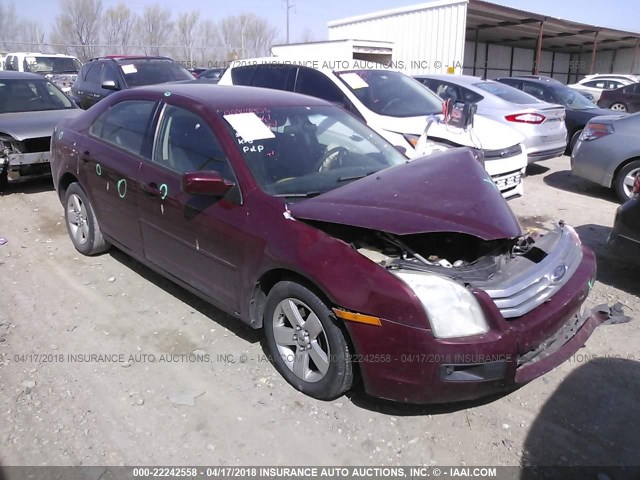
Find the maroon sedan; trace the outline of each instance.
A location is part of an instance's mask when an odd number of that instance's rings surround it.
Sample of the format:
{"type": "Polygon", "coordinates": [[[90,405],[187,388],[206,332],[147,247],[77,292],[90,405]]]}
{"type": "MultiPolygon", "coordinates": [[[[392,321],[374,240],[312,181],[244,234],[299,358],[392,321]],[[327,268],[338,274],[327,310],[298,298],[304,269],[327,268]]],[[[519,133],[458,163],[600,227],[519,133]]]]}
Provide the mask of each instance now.
{"type": "Polygon", "coordinates": [[[582,246],[574,230],[563,224],[543,235],[524,234],[510,209],[470,149],[458,149],[410,162],[395,148],[346,111],[318,99],[275,90],[186,84],[146,87],[115,93],[79,117],[61,124],[54,133],[52,168],[55,186],[63,204],[69,234],[77,250],[86,255],[98,254],[113,245],[255,328],[263,328],[274,367],[296,388],[316,398],[331,399],[350,389],[358,371],[369,394],[388,399],[420,403],[465,400],[515,388],[556,367],[581,347],[602,319],[582,308],[596,274],[593,252],[582,246]]]}

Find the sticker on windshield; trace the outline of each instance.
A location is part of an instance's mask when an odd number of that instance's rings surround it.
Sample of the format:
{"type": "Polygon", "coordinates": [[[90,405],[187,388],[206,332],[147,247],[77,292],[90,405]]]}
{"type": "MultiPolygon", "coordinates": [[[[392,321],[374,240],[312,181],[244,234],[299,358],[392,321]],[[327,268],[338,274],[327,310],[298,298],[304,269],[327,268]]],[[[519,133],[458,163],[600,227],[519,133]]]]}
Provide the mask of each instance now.
{"type": "Polygon", "coordinates": [[[340,74],[340,78],[345,81],[350,88],[354,90],[358,89],[363,88],[369,87],[365,80],[356,73],[351,72],[349,73],[340,74]]]}
{"type": "Polygon", "coordinates": [[[271,138],[276,138],[274,134],[262,121],[255,113],[251,112],[241,113],[224,115],[225,120],[229,123],[244,141],[248,142],[271,138]]]}
{"type": "Polygon", "coordinates": [[[121,68],[124,74],[129,74],[136,73],[137,71],[137,69],[135,65],[133,64],[124,64],[126,65],[121,65],[121,68]]]}

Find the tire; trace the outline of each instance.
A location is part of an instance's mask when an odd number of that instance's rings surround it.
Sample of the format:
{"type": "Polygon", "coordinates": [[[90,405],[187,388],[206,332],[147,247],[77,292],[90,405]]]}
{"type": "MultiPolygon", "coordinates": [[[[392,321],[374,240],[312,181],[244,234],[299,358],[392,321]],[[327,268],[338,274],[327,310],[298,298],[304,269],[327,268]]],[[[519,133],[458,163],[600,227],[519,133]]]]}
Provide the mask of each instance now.
{"type": "Polygon", "coordinates": [[[281,281],[272,288],[267,298],[263,324],[267,349],[277,370],[292,386],[309,396],[323,400],[329,400],[339,397],[351,387],[354,373],[348,344],[342,331],[335,322],[333,314],[326,304],[314,293],[298,283],[287,281],[281,281]]]}
{"type": "Polygon", "coordinates": [[[633,181],[636,176],[640,174],[640,160],[634,160],[622,167],[616,175],[614,179],[614,188],[617,195],[621,202],[625,202],[631,198],[632,196],[633,181]]]}
{"type": "Polygon", "coordinates": [[[6,189],[8,185],[8,167],[4,167],[0,172],[0,192],[6,190],[6,189]]]}
{"type": "Polygon", "coordinates": [[[572,153],[578,140],[578,139],[582,132],[582,128],[581,130],[576,131],[571,138],[568,148],[568,153],[572,153]]]}
{"type": "Polygon", "coordinates": [[[623,103],[619,102],[615,102],[617,103],[614,103],[609,107],[610,109],[615,111],[626,112],[628,111],[627,106],[623,103]]]}
{"type": "Polygon", "coordinates": [[[68,233],[76,250],[85,255],[94,255],[108,250],[110,246],[103,238],[99,225],[92,208],[91,204],[84,191],[79,184],[74,182],[70,184],[65,193],[64,205],[65,211],[65,221],[68,233]]]}

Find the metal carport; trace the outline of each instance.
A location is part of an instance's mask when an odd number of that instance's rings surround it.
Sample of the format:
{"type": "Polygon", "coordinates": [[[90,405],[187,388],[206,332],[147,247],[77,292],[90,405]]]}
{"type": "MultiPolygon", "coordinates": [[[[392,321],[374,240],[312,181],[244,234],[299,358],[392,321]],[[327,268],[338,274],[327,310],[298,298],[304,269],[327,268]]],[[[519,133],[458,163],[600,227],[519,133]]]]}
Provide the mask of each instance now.
{"type": "Polygon", "coordinates": [[[504,6],[481,0],[469,0],[467,7],[464,68],[465,73],[492,77],[526,73],[552,76],[569,83],[591,73],[634,73],[640,70],[638,54],[640,43],[640,34],[565,20],[504,6]]]}

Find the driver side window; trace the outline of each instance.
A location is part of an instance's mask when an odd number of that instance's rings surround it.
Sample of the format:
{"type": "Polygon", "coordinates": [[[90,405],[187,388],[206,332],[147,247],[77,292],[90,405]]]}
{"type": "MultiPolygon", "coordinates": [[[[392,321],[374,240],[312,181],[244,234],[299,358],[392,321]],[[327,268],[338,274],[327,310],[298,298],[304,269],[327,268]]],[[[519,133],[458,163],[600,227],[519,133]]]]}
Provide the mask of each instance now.
{"type": "Polygon", "coordinates": [[[180,174],[198,171],[217,171],[224,179],[236,183],[235,177],[227,158],[219,142],[204,120],[194,113],[172,105],[167,105],[163,113],[159,130],[155,143],[152,161],[180,174]]]}

